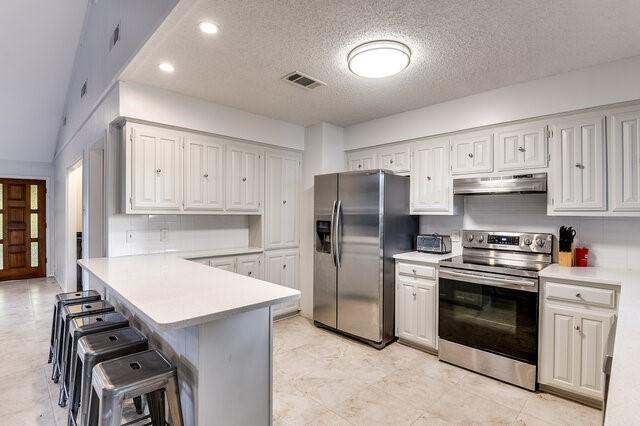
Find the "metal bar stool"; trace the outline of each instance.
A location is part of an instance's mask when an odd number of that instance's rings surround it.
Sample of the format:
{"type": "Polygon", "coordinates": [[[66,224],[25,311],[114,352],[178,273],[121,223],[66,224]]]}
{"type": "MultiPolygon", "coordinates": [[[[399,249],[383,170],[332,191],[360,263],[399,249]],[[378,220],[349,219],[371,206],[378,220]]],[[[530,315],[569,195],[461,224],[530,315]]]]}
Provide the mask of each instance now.
{"type": "Polygon", "coordinates": [[[63,341],[62,373],[60,384],[59,406],[65,407],[69,393],[71,373],[74,369],[74,364],[77,358],[76,356],[78,339],[86,335],[106,331],[108,331],[129,326],[129,321],[121,313],[115,312],[106,312],[74,318],[70,321],[67,332],[63,341]]]}
{"type": "Polygon", "coordinates": [[[71,304],[62,306],[60,324],[58,331],[58,342],[57,361],[54,367],[54,375],[53,379],[56,384],[60,376],[64,369],[64,364],[65,358],[63,357],[64,343],[69,330],[70,322],[75,318],[90,315],[100,314],[115,311],[115,309],[109,302],[102,300],[96,301],[77,304],[71,304]]]}
{"type": "Polygon", "coordinates": [[[144,395],[148,402],[152,426],[165,426],[164,397],[167,399],[172,426],[183,426],[176,367],[157,351],[150,350],[99,363],[93,369],[89,413],[89,424],[104,426],[121,426],[123,400],[144,395]]]}
{"type": "Polygon", "coordinates": [[[88,291],[61,293],[56,295],[55,299],[51,329],[51,344],[48,359],[48,363],[54,362],[54,366],[53,370],[52,379],[56,380],[56,372],[59,373],[59,370],[55,369],[58,364],[58,351],[59,347],[58,338],[58,331],[60,326],[62,307],[71,304],[97,301],[101,299],[100,294],[94,290],[88,290],[88,291]]]}
{"type": "MultiPolygon", "coordinates": [[[[80,407],[80,417],[79,424],[89,426],[88,411],[88,407],[91,391],[92,368],[98,363],[131,354],[148,350],[148,339],[139,331],[131,326],[119,329],[83,336],[78,340],[77,353],[77,359],[75,363],[75,367],[71,372],[71,384],[69,402],[69,425],[77,425],[78,409],[80,407]]],[[[139,400],[136,404],[138,414],[142,413],[141,404],[139,400]]]]}

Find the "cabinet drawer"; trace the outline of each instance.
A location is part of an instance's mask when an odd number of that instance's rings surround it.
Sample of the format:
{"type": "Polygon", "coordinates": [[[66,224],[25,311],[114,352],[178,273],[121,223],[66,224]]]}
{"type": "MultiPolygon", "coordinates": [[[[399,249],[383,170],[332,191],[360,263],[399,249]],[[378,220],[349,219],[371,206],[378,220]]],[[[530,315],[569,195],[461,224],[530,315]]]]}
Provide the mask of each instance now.
{"type": "Polygon", "coordinates": [[[396,263],[396,270],[398,274],[413,277],[427,279],[435,279],[435,268],[430,266],[420,265],[405,263],[396,263]]]}
{"type": "Polygon", "coordinates": [[[546,298],[550,300],[556,300],[573,302],[610,308],[615,308],[616,301],[615,298],[615,291],[610,289],[604,289],[556,283],[548,282],[546,285],[546,298]]]}

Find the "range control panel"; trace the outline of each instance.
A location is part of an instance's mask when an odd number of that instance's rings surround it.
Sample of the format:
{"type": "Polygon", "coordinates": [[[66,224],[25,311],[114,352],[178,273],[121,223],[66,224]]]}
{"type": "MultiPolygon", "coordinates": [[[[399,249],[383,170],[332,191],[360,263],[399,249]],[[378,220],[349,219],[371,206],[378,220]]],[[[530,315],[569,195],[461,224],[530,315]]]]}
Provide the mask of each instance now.
{"type": "Polygon", "coordinates": [[[463,230],[462,239],[462,243],[463,247],[468,248],[502,250],[526,252],[544,253],[548,254],[552,252],[553,238],[552,234],[540,234],[512,232],[486,231],[463,230]]]}

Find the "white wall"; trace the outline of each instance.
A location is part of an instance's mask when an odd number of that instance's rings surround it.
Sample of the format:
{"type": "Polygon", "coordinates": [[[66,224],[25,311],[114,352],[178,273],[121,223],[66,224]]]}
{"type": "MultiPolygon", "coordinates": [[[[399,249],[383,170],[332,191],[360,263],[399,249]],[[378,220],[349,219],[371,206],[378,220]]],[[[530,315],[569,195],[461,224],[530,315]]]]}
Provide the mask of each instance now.
{"type": "Polygon", "coordinates": [[[305,128],[305,149],[303,155],[303,203],[301,239],[301,309],[303,316],[313,318],[313,255],[315,238],[313,221],[314,213],[314,175],[346,171],[346,164],[344,152],[343,129],[327,123],[321,123],[305,128]]]}
{"type": "Polygon", "coordinates": [[[120,116],[138,119],[235,138],[300,150],[304,149],[304,127],[254,114],[166,90],[128,82],[121,82],[120,87],[121,98],[120,109],[120,116]]]}
{"type": "Polygon", "coordinates": [[[345,149],[349,150],[456,131],[482,126],[502,123],[632,100],[640,99],[640,57],[635,57],[498,89],[350,126],[345,129],[345,149]]]}
{"type": "MultiPolygon", "coordinates": [[[[546,194],[514,194],[510,195],[478,196],[467,196],[464,200],[464,214],[457,216],[420,216],[420,233],[431,233],[450,234],[452,230],[473,229],[479,230],[540,232],[557,234],[560,225],[571,226],[577,230],[576,245],[590,247],[589,264],[593,266],[603,266],[621,268],[637,268],[640,257],[640,218],[599,218],[546,216],[547,204],[546,194]]],[[[456,243],[453,248],[460,249],[460,243],[456,243]]]]}

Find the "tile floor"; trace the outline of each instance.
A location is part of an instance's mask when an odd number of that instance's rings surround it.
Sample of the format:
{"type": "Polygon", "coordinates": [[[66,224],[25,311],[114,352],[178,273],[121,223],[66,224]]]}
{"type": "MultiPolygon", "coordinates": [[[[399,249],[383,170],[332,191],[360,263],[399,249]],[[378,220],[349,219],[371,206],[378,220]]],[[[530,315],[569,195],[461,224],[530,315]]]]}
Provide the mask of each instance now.
{"type": "MultiPolygon", "coordinates": [[[[602,412],[543,393],[534,394],[440,362],[433,356],[396,343],[380,351],[315,327],[301,316],[276,322],[274,344],[274,425],[315,425],[444,424],[525,424],[529,425],[562,424],[599,425],[602,412]]],[[[53,278],[0,283],[0,424],[9,426],[50,425],[66,425],[66,411],[57,405],[57,386],[50,381],[51,367],[47,362],[53,296],[61,290],[53,278]]]]}

